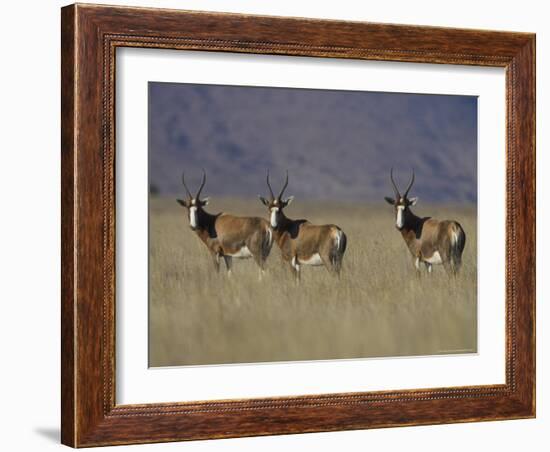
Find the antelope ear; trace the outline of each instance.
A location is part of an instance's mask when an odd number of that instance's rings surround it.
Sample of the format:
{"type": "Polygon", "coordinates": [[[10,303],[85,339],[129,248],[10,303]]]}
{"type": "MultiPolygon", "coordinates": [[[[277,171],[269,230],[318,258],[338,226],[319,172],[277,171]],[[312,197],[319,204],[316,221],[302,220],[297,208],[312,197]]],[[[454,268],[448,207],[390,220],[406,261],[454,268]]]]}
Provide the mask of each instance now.
{"type": "Polygon", "coordinates": [[[258,196],[258,197],[262,203],[266,206],[269,206],[269,201],[263,197],[259,195],[258,196]]]}
{"type": "Polygon", "coordinates": [[[201,204],[204,206],[208,205],[210,199],[211,198],[207,197],[201,200],[201,204]]]}
{"type": "Polygon", "coordinates": [[[177,201],[180,205],[184,207],[188,207],[188,206],[185,200],[177,199],[177,201]]]}
{"type": "Polygon", "coordinates": [[[294,197],[295,196],[291,196],[289,197],[283,201],[285,206],[287,206],[293,201],[294,197]]]}
{"type": "Polygon", "coordinates": [[[409,201],[410,205],[412,206],[416,205],[417,201],[418,201],[418,197],[412,197],[414,198],[410,198],[409,201]]]}
{"type": "Polygon", "coordinates": [[[395,200],[393,198],[389,197],[384,197],[385,200],[388,204],[393,205],[395,204],[395,200]]]}

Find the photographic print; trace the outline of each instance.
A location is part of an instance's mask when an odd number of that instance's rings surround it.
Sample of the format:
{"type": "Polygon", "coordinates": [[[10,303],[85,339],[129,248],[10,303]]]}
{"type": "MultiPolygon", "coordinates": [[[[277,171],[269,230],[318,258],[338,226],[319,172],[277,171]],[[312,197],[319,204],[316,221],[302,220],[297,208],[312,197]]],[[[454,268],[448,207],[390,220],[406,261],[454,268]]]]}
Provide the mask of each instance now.
{"type": "Polygon", "coordinates": [[[375,358],[477,353],[477,96],[468,96],[149,82],[149,367],[375,358]]]}

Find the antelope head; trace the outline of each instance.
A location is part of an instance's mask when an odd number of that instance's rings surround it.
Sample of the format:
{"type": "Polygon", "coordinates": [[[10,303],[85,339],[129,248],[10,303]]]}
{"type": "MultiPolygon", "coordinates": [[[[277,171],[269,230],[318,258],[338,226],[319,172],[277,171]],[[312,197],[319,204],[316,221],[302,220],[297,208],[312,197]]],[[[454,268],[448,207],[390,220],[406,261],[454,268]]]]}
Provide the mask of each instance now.
{"type": "Polygon", "coordinates": [[[397,229],[401,230],[405,224],[405,217],[409,210],[410,206],[414,206],[418,199],[417,197],[409,198],[408,195],[415,179],[414,169],[412,173],[411,179],[406,190],[403,195],[401,195],[393,178],[393,167],[390,172],[390,181],[394,190],[394,198],[389,197],[385,197],[386,202],[395,207],[396,219],[395,225],[397,229]]]}
{"type": "Polygon", "coordinates": [[[207,205],[209,201],[209,198],[200,199],[200,196],[206,182],[206,174],[203,168],[203,176],[201,184],[195,196],[192,195],[185,182],[184,174],[182,174],[182,182],[185,189],[187,193],[187,199],[177,199],[177,202],[182,206],[188,209],[188,215],[191,229],[196,230],[199,226],[199,214],[203,211],[203,207],[207,205]]]}
{"type": "Polygon", "coordinates": [[[283,197],[284,192],[288,185],[288,170],[286,176],[286,180],[283,187],[280,192],[278,196],[275,196],[269,180],[269,172],[268,170],[266,182],[270,192],[269,200],[259,195],[259,198],[263,204],[267,207],[270,214],[270,223],[272,228],[277,228],[281,217],[283,213],[283,209],[291,203],[295,196],[291,196],[285,199],[283,197]]]}

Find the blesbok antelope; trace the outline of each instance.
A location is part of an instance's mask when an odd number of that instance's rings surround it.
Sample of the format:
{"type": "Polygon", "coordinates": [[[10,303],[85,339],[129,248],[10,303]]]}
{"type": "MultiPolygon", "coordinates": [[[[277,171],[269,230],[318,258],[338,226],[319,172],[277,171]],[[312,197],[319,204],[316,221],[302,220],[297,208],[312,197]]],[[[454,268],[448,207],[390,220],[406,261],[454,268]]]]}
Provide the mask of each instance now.
{"type": "Polygon", "coordinates": [[[188,196],[187,200],[177,199],[178,203],[187,208],[190,227],[210,251],[216,271],[219,271],[221,257],[224,261],[229,275],[231,274],[232,258],[253,258],[260,269],[260,279],[264,272],[266,259],[269,255],[273,241],[273,234],[268,222],[264,219],[259,217],[240,217],[222,213],[212,215],[203,209],[208,204],[209,198],[200,199],[202,190],[206,182],[206,174],[203,169],[203,176],[201,184],[194,197],[186,185],[184,176],[182,173],[182,182],[188,196]]]}
{"type": "Polygon", "coordinates": [[[270,223],[273,230],[274,238],[281,251],[283,260],[288,263],[297,281],[300,279],[300,269],[301,265],[319,266],[324,265],[329,272],[340,276],[343,258],[347,242],[347,238],[344,232],[336,225],[314,225],[305,219],[295,220],[287,218],[283,211],[293,200],[293,196],[283,199],[284,192],[288,185],[288,171],[285,183],[278,196],[275,196],[270,183],[268,171],[267,176],[267,183],[270,193],[270,199],[259,196],[260,200],[268,209],[270,216],[270,223]]]}
{"type": "Polygon", "coordinates": [[[409,198],[408,194],[415,180],[414,170],[406,191],[401,195],[394,180],[392,167],[390,174],[390,180],[394,190],[395,198],[385,197],[386,202],[394,206],[396,217],[395,225],[400,232],[414,260],[415,267],[418,273],[422,262],[430,274],[432,271],[432,264],[442,264],[448,274],[456,275],[460,268],[462,255],[466,239],[465,232],[458,222],[451,220],[440,221],[429,217],[422,218],[415,215],[410,208],[416,204],[418,197],[409,198]]]}

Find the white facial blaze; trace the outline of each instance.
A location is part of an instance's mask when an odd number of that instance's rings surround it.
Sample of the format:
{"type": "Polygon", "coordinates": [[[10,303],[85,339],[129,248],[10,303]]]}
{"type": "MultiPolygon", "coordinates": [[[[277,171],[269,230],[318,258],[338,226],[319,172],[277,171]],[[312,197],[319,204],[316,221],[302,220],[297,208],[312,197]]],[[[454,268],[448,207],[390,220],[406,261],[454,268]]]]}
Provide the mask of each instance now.
{"type": "Polygon", "coordinates": [[[404,211],[405,207],[403,206],[397,206],[396,226],[399,228],[402,228],[404,224],[404,211]]]}
{"type": "Polygon", "coordinates": [[[279,208],[277,207],[272,207],[271,210],[270,222],[272,227],[275,228],[277,227],[277,213],[279,210],[279,208]]]}
{"type": "Polygon", "coordinates": [[[198,224],[197,217],[197,207],[195,206],[193,206],[189,208],[189,212],[190,224],[192,228],[197,228],[198,224]]]}

